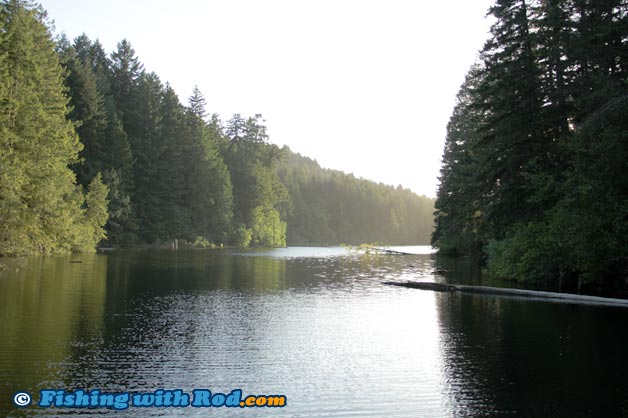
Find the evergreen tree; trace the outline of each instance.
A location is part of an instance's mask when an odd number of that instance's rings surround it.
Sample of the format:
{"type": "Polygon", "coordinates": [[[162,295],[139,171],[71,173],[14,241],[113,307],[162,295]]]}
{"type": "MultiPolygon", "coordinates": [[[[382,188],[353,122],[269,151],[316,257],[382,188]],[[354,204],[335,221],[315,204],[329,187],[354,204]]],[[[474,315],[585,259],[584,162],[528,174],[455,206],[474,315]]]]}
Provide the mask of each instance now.
{"type": "Polygon", "coordinates": [[[442,164],[438,197],[435,202],[435,228],[430,242],[443,253],[480,254],[485,236],[481,233],[486,224],[485,213],[490,195],[484,194],[485,180],[478,175],[482,150],[480,141],[481,137],[478,127],[483,126],[483,113],[478,106],[478,87],[481,83],[483,72],[481,66],[475,66],[469,73],[458,95],[456,105],[447,127],[447,135],[442,164]]]}
{"type": "Polygon", "coordinates": [[[106,145],[104,135],[107,124],[106,114],[104,108],[104,100],[97,87],[96,78],[88,62],[82,61],[79,57],[76,50],[63,38],[59,43],[59,51],[62,64],[67,70],[65,83],[67,87],[70,100],[70,111],[68,116],[77,126],[76,130],[84,147],[80,154],[81,162],[73,166],[79,184],[87,186],[96,174],[104,171],[105,149],[106,145]]]}
{"type": "Polygon", "coordinates": [[[624,279],[628,271],[628,254],[625,236],[628,226],[624,177],[621,173],[625,172],[627,127],[623,117],[626,113],[628,49],[628,3],[622,0],[595,2],[580,0],[547,0],[535,2],[500,0],[490,11],[496,18],[491,38],[483,50],[481,71],[472,69],[450,122],[437,203],[437,226],[432,240],[442,251],[463,252],[486,255],[489,269],[496,275],[520,281],[553,282],[579,290],[599,291],[626,288],[624,279]]]}
{"type": "Polygon", "coordinates": [[[485,123],[481,127],[482,145],[483,151],[477,157],[486,159],[479,164],[479,177],[484,180],[483,194],[492,196],[490,206],[486,206],[486,215],[494,234],[498,234],[514,222],[536,212],[537,206],[530,202],[529,198],[534,192],[529,180],[537,168],[544,165],[548,144],[544,139],[541,112],[541,94],[538,79],[537,60],[530,31],[530,19],[529,0],[498,0],[489,12],[497,19],[491,30],[492,35],[482,51],[485,71],[483,82],[478,87],[481,98],[478,104],[486,115],[485,123]]]}
{"type": "Polygon", "coordinates": [[[128,124],[125,125],[135,162],[133,166],[134,192],[133,199],[138,218],[140,238],[144,241],[150,243],[166,238],[168,219],[163,207],[164,186],[161,182],[165,176],[159,169],[163,169],[164,159],[163,155],[165,146],[161,134],[161,106],[163,86],[156,74],[152,73],[140,76],[135,87],[131,91],[129,99],[136,103],[132,117],[127,116],[128,124]]]}
{"type": "Polygon", "coordinates": [[[115,102],[111,92],[109,62],[99,43],[92,44],[87,36],[81,35],[75,39],[73,45],[62,39],[58,42],[62,61],[67,69],[66,84],[68,88],[72,110],[68,117],[77,123],[77,131],[85,147],[81,153],[82,162],[73,166],[80,184],[86,186],[97,173],[101,173],[103,179],[109,190],[110,210],[106,227],[109,243],[115,245],[127,245],[134,242],[137,229],[137,223],[131,202],[131,193],[133,189],[132,167],[133,161],[129,144],[125,133],[122,127],[115,102]]]}
{"type": "Polygon", "coordinates": [[[219,143],[222,135],[216,124],[212,126],[205,123],[206,111],[206,100],[196,86],[190,99],[186,119],[186,127],[191,147],[189,156],[191,160],[188,165],[186,183],[189,185],[186,198],[189,203],[192,216],[192,227],[196,234],[216,243],[226,243],[231,232],[232,210],[232,188],[227,168],[219,152],[219,143]]]}
{"type": "MultiPolygon", "coordinates": [[[[279,179],[277,172],[278,165],[284,156],[282,151],[275,145],[267,143],[268,137],[261,115],[244,119],[237,113],[227,124],[225,131],[229,141],[223,149],[223,156],[228,167],[233,188],[234,214],[234,223],[236,228],[245,228],[250,230],[254,224],[258,226],[252,232],[252,240],[254,244],[263,242],[267,243],[267,239],[255,234],[264,230],[266,226],[260,226],[260,223],[271,222],[274,218],[271,209],[285,213],[290,204],[289,194],[279,179]]],[[[276,242],[285,242],[285,236],[276,237],[276,242]]]]}
{"type": "MultiPolygon", "coordinates": [[[[91,250],[102,235],[102,217],[88,217],[82,208],[85,199],[81,189],[75,185],[75,176],[67,165],[76,163],[82,146],[71,122],[65,118],[68,112],[63,83],[64,73],[55,50],[55,46],[45,22],[46,16],[42,9],[26,1],[10,0],[0,3],[1,42],[0,47],[0,69],[3,73],[0,103],[1,127],[0,150],[0,254],[47,253],[77,250],[91,250]]],[[[91,197],[91,206],[106,205],[102,193],[91,197]]],[[[95,189],[99,188],[97,178],[94,184],[95,189]]]]}
{"type": "Polygon", "coordinates": [[[56,53],[45,23],[45,13],[26,1],[2,1],[0,36],[0,113],[1,117],[0,218],[0,254],[88,250],[103,240],[116,246],[135,242],[158,243],[177,238],[187,241],[223,243],[229,241],[238,245],[285,246],[288,219],[295,221],[295,237],[356,241],[378,236],[383,240],[403,239],[413,243],[419,228],[430,229],[430,222],[413,223],[414,213],[430,213],[432,207],[405,189],[396,189],[332,171],[327,173],[315,164],[303,164],[297,169],[278,175],[290,152],[269,143],[262,115],[244,118],[237,114],[224,126],[215,113],[207,119],[206,100],[196,87],[186,109],[170,86],[163,85],[155,73],[146,73],[129,42],[124,39],[109,58],[99,42],[82,35],[71,42],[64,36],[58,40],[56,53]]]}
{"type": "Polygon", "coordinates": [[[99,172],[90,183],[88,187],[88,191],[85,198],[86,207],[86,223],[90,231],[93,238],[93,243],[90,247],[94,246],[100,241],[106,239],[106,234],[103,228],[107,221],[109,216],[108,209],[108,202],[107,198],[109,194],[109,188],[103,183],[101,174],[99,172]]]}
{"type": "Polygon", "coordinates": [[[161,104],[159,111],[159,118],[160,124],[158,137],[160,153],[157,161],[153,162],[156,169],[156,173],[153,179],[156,195],[160,202],[161,210],[167,222],[162,239],[184,238],[189,239],[193,238],[190,207],[189,209],[190,199],[195,197],[187,192],[189,188],[195,188],[197,183],[189,184],[186,173],[190,169],[189,162],[190,158],[198,158],[197,150],[193,148],[188,135],[186,135],[184,123],[185,114],[176,94],[170,86],[166,85],[162,93],[161,104]]]}
{"type": "Polygon", "coordinates": [[[111,54],[111,88],[117,104],[122,116],[123,125],[127,134],[131,137],[137,136],[137,132],[135,132],[135,120],[138,115],[138,109],[136,106],[141,98],[137,94],[138,85],[140,78],[144,73],[143,65],[139,61],[130,43],[126,39],[118,43],[117,50],[111,54]]]}
{"type": "Polygon", "coordinates": [[[189,99],[189,103],[188,107],[190,112],[203,122],[207,116],[206,107],[206,100],[197,85],[196,87],[195,85],[192,95],[189,99]]]}

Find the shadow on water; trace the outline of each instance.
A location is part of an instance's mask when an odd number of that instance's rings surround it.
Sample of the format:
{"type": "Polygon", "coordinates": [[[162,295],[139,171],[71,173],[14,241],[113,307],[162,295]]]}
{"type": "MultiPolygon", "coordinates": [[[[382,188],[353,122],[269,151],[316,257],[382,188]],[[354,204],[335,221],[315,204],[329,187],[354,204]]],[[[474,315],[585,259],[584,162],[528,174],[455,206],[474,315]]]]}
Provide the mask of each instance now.
{"type": "Polygon", "coordinates": [[[3,260],[4,270],[0,275],[0,400],[0,415],[7,416],[9,411],[16,412],[12,404],[7,402],[18,388],[32,393],[55,382],[64,382],[65,376],[71,375],[77,359],[82,359],[96,348],[103,328],[106,292],[107,258],[99,255],[82,255],[78,264],[75,256],[3,260]],[[77,342],[86,340],[91,342],[85,345],[77,342]]]}
{"type": "MultiPolygon", "coordinates": [[[[149,386],[137,382],[148,382],[155,387],[179,387],[176,377],[185,369],[189,375],[191,364],[201,369],[209,362],[222,367],[231,361],[235,347],[247,347],[247,342],[255,332],[255,324],[265,316],[256,300],[286,289],[286,260],[261,257],[227,256],[222,252],[200,251],[158,252],[152,251],[144,253],[133,252],[117,254],[109,259],[107,311],[111,313],[103,334],[104,344],[101,352],[118,368],[110,370],[111,380],[131,386],[149,386]],[[212,359],[201,358],[211,352],[212,359]],[[184,360],[190,364],[181,364],[176,360],[184,360]],[[222,348],[215,350],[214,343],[222,348]]],[[[103,359],[94,359],[101,364],[103,359]]]]}
{"type": "Polygon", "coordinates": [[[255,302],[257,298],[286,288],[286,260],[263,257],[225,257],[224,254],[198,251],[152,252],[121,252],[114,255],[83,255],[4,260],[0,280],[0,416],[28,416],[46,414],[46,410],[17,409],[9,401],[17,389],[35,394],[46,388],[94,388],[118,390],[122,387],[165,386],[164,376],[190,367],[172,367],[170,355],[183,352],[193,353],[185,360],[193,364],[196,354],[209,352],[206,348],[190,349],[189,345],[204,344],[213,338],[227,349],[205,362],[225,365],[233,347],[246,347],[246,342],[259,326],[259,320],[266,315],[255,302]],[[169,370],[160,369],[159,364],[167,364],[169,370]]]}
{"type": "MultiPolygon", "coordinates": [[[[492,276],[483,269],[477,259],[473,257],[455,257],[435,254],[433,257],[434,265],[434,273],[433,280],[437,282],[452,284],[484,286],[549,291],[557,292],[561,291],[557,283],[538,283],[534,282],[524,283],[500,279],[492,276]]],[[[564,286],[562,290],[564,292],[577,293],[577,288],[564,286]]]]}
{"type": "MultiPolygon", "coordinates": [[[[176,252],[166,251],[134,252],[119,252],[109,260],[109,284],[112,291],[117,292],[120,288],[134,296],[139,294],[154,295],[166,295],[174,291],[183,292],[223,289],[245,289],[249,290],[280,289],[285,287],[285,260],[262,257],[247,257],[241,256],[227,257],[219,251],[180,251],[176,252]]],[[[114,300],[122,299],[121,294],[115,294],[114,300]]]]}
{"type": "Polygon", "coordinates": [[[488,285],[476,260],[470,257],[452,257],[435,254],[432,256],[433,266],[433,276],[431,281],[450,284],[481,285],[488,285]]]}
{"type": "Polygon", "coordinates": [[[621,309],[592,307],[517,300],[456,293],[446,294],[435,294],[441,333],[441,348],[445,361],[446,388],[456,416],[588,417],[599,416],[628,416],[628,383],[625,378],[628,374],[628,359],[623,353],[628,343],[628,336],[620,331],[628,319],[628,313],[621,309]]]}

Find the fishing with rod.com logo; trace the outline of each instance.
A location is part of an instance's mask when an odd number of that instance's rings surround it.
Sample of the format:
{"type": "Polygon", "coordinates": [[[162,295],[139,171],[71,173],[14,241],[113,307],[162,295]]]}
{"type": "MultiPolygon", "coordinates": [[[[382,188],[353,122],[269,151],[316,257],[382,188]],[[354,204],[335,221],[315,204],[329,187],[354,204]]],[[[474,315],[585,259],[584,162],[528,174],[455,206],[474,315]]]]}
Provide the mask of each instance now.
{"type": "Polygon", "coordinates": [[[14,394],[12,398],[13,404],[20,408],[35,406],[42,408],[105,408],[115,410],[125,410],[132,407],[137,408],[180,408],[184,407],[205,408],[280,408],[287,406],[287,397],[283,395],[243,395],[242,389],[233,389],[229,393],[213,392],[208,389],[193,389],[190,393],[180,389],[160,389],[150,392],[108,392],[97,389],[68,391],[64,389],[41,389],[35,398],[28,392],[21,391],[14,394]]]}

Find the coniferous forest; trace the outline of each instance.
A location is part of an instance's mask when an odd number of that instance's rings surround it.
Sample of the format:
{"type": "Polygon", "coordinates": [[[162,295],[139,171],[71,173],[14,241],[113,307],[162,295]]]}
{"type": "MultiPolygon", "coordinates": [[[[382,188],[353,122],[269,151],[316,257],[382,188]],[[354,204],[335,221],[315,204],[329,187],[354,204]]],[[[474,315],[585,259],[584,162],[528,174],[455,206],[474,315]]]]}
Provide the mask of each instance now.
{"type": "Polygon", "coordinates": [[[288,243],[427,243],[433,226],[433,201],[404,189],[378,184],[336,171],[322,169],[316,162],[270,143],[261,115],[247,117],[236,114],[225,122],[206,108],[206,99],[197,88],[183,105],[172,87],[144,68],[129,41],[123,39],[109,55],[100,43],[83,35],[71,40],[63,36],[54,40],[45,11],[30,1],[4,0],[0,6],[0,255],[35,254],[92,250],[98,245],[118,247],[165,243],[175,239],[197,245],[284,246],[288,243]]]}
{"type": "Polygon", "coordinates": [[[626,289],[628,277],[628,3],[624,0],[498,0],[489,12],[494,18],[491,35],[481,51],[479,60],[469,71],[449,123],[436,207],[436,228],[431,241],[443,253],[472,255],[485,261],[489,270],[495,275],[524,282],[555,283],[594,291],[626,289]]]}

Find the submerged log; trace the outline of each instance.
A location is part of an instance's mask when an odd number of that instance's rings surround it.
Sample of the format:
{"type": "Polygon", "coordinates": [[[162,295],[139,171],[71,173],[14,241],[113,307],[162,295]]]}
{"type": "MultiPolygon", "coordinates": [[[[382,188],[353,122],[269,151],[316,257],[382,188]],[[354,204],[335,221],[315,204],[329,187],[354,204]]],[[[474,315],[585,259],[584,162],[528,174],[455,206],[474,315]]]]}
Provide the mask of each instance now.
{"type": "Polygon", "coordinates": [[[551,300],[556,302],[560,302],[597,305],[609,306],[628,307],[628,300],[624,299],[610,298],[564,293],[507,288],[503,288],[483,286],[460,285],[429,282],[416,282],[412,281],[402,282],[384,282],[384,284],[426,290],[446,292],[458,292],[505,296],[526,298],[536,300],[551,300]]]}
{"type": "Polygon", "coordinates": [[[373,250],[375,250],[375,251],[387,254],[404,255],[417,255],[415,254],[410,253],[394,250],[384,248],[374,247],[373,250]]]}

